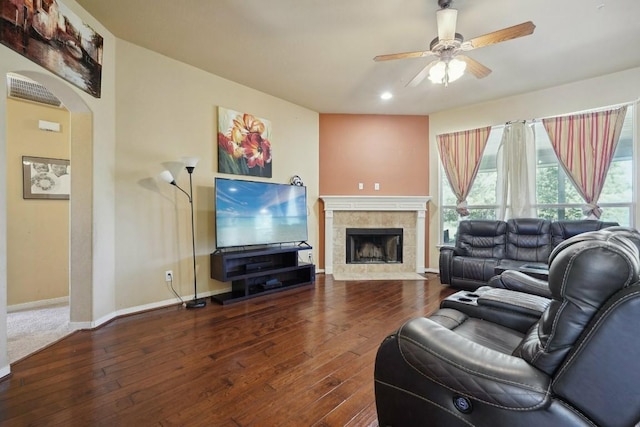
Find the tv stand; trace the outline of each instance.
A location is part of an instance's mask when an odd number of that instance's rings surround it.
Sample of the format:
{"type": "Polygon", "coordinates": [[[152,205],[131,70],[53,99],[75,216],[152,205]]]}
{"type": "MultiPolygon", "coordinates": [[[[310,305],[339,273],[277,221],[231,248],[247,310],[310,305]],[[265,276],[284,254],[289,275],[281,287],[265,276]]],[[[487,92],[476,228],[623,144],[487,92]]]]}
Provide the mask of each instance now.
{"type": "Polygon", "coordinates": [[[314,264],[298,262],[298,251],[311,249],[310,245],[304,246],[272,247],[232,251],[216,251],[210,254],[211,278],[224,282],[232,281],[232,288],[230,292],[213,295],[210,300],[224,305],[258,296],[314,284],[315,278],[315,268],[314,264]]]}

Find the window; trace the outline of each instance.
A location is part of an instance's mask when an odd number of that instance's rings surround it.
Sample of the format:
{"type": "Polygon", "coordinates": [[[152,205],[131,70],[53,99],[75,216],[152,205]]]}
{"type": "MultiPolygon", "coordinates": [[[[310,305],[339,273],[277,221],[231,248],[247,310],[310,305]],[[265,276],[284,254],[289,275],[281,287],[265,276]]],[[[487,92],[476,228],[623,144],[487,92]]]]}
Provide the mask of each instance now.
{"type": "MultiPolygon", "coordinates": [[[[535,121],[534,126],[536,149],[536,207],[538,216],[552,220],[563,219],[583,219],[582,208],[584,201],[560,165],[541,121],[535,121]]],[[[601,221],[615,221],[622,225],[632,226],[634,222],[633,185],[633,144],[634,128],[633,124],[634,108],[630,104],[628,108],[618,144],[598,203],[603,210],[601,221]]],[[[468,219],[496,219],[497,199],[496,195],[497,171],[496,159],[504,128],[501,124],[492,128],[476,179],[471,190],[467,201],[470,214],[468,219]]],[[[459,217],[455,209],[456,199],[442,170],[441,193],[443,243],[450,243],[454,242],[459,217]]]]}

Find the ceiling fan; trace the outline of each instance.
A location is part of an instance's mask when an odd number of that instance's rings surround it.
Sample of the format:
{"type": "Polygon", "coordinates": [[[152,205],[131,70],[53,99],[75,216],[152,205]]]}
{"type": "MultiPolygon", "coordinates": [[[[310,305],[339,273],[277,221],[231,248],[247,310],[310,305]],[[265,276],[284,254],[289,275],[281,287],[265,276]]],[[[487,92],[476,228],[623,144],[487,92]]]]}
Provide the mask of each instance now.
{"type": "Polygon", "coordinates": [[[463,75],[466,68],[477,78],[483,78],[490,74],[491,70],[477,61],[461,53],[475,49],[532,34],[535,28],[534,24],[530,21],[496,31],[465,41],[462,35],[456,32],[457,10],[450,7],[453,0],[437,0],[441,9],[436,12],[438,36],[431,41],[429,50],[381,55],[375,57],[373,61],[382,61],[409,58],[416,58],[434,56],[438,58],[423,67],[406,86],[416,86],[428,76],[433,83],[440,83],[446,86],[463,75]]]}

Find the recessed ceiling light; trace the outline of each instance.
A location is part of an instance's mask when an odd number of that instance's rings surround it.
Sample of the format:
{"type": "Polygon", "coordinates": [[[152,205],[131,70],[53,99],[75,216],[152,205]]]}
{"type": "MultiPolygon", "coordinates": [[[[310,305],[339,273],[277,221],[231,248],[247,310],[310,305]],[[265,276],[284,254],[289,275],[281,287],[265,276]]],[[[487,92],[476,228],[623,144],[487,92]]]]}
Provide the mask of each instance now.
{"type": "Polygon", "coordinates": [[[391,99],[393,97],[392,93],[389,92],[385,92],[380,95],[381,99],[386,100],[391,99]]]}

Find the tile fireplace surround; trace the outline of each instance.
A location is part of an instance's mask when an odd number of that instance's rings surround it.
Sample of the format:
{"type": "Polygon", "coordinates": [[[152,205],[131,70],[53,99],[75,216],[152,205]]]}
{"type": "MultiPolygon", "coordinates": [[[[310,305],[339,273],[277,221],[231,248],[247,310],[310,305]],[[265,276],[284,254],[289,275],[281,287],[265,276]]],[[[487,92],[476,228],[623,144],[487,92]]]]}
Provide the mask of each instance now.
{"type": "Polygon", "coordinates": [[[342,273],[374,273],[407,272],[424,273],[425,243],[425,225],[427,202],[432,198],[428,196],[320,196],[324,203],[325,217],[325,274],[342,273]],[[346,228],[360,228],[387,227],[403,228],[404,232],[403,245],[403,263],[363,264],[346,264],[346,228]]]}

